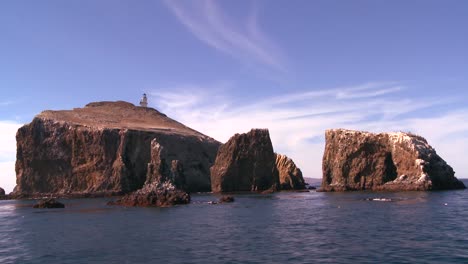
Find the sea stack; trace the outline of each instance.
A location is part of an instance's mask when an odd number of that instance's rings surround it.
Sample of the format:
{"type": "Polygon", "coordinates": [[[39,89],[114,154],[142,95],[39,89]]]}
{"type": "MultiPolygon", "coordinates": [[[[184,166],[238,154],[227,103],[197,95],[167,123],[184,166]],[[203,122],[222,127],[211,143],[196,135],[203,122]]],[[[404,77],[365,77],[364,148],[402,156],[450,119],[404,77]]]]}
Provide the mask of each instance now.
{"type": "Polygon", "coordinates": [[[279,176],[280,189],[285,190],[296,190],[305,188],[305,182],[301,171],[296,165],[293,160],[289,158],[285,155],[279,154],[275,154],[275,162],[276,166],[279,176]]]}
{"type": "Polygon", "coordinates": [[[210,182],[209,169],[213,163],[219,146],[219,142],[184,125],[149,107],[138,107],[126,101],[90,103],[83,108],[59,111],[45,111],[35,117],[31,123],[20,128],[17,133],[17,159],[16,163],[17,185],[14,191],[14,195],[27,196],[42,194],[100,194],[129,193],[142,188],[145,183],[151,183],[152,179],[162,182],[166,179],[174,180],[185,191],[210,191],[210,182]]]}
{"type": "Polygon", "coordinates": [[[272,188],[279,188],[279,183],[278,174],[275,165],[275,156],[268,129],[253,129],[249,132],[244,134],[236,134],[220,147],[214,164],[211,170],[211,187],[213,192],[228,192],[251,191],[263,191],[272,188]]]}
{"type": "Polygon", "coordinates": [[[284,155],[274,153],[268,129],[253,129],[249,132],[244,134],[236,134],[220,147],[216,159],[215,163],[211,169],[211,183],[212,191],[217,193],[222,192],[240,192],[244,191],[263,192],[271,192],[279,190],[304,189],[305,185],[301,171],[296,166],[293,161],[284,155]]]}
{"type": "Polygon", "coordinates": [[[399,132],[395,133],[383,133],[377,134],[366,132],[341,129],[332,129],[325,132],[326,144],[323,159],[323,174],[321,191],[381,190],[398,191],[419,191],[453,189],[460,189],[465,188],[464,184],[455,177],[453,169],[442,159],[423,137],[410,133],[399,132]]]}

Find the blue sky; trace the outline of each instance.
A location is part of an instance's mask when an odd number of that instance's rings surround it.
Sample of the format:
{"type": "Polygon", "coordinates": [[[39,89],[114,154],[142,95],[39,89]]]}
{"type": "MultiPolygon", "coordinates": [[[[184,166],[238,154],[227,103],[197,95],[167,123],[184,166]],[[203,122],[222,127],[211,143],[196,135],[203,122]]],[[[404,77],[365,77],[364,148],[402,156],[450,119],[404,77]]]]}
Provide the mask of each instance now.
{"type": "Polygon", "coordinates": [[[0,185],[9,191],[14,187],[15,133],[18,127],[31,121],[35,115],[46,109],[68,109],[85,106],[88,102],[106,100],[124,100],[137,103],[143,92],[148,92],[151,106],[188,125],[221,141],[225,141],[235,132],[245,132],[254,127],[269,127],[275,150],[293,158],[308,177],[320,177],[324,129],[340,127],[374,131],[412,131],[425,136],[443,158],[454,167],[458,177],[468,177],[464,151],[468,146],[468,73],[468,1],[385,1],[379,0],[327,1],[113,1],[61,1],[57,0],[31,1],[0,1],[0,185]]]}

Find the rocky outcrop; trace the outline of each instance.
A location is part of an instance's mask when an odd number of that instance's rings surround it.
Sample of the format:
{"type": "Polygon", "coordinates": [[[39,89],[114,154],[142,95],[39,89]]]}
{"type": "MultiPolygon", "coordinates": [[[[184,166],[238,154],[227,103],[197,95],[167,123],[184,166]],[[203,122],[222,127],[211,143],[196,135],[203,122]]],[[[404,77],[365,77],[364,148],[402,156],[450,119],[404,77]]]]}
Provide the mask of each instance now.
{"type": "Polygon", "coordinates": [[[213,192],[226,192],[257,191],[263,193],[271,193],[280,190],[305,189],[305,185],[301,170],[295,164],[291,159],[284,155],[274,153],[268,129],[253,129],[249,132],[244,134],[236,134],[220,147],[216,159],[215,163],[211,169],[211,186],[213,192]]]}
{"type": "Polygon", "coordinates": [[[276,167],[279,175],[279,181],[281,190],[296,190],[305,188],[305,184],[301,170],[296,166],[292,159],[289,158],[285,155],[275,154],[276,159],[275,160],[276,167]]]}
{"type": "Polygon", "coordinates": [[[41,200],[32,207],[35,208],[42,208],[40,209],[47,208],[65,208],[65,206],[64,204],[57,201],[53,198],[48,198],[50,199],[45,199],[41,200]]]}
{"type": "Polygon", "coordinates": [[[0,196],[5,196],[5,190],[4,189],[0,187],[0,196]]]}
{"type": "Polygon", "coordinates": [[[17,185],[13,193],[18,196],[28,196],[40,193],[44,194],[111,193],[128,193],[140,189],[144,184],[153,182],[153,178],[164,179],[169,178],[186,191],[210,191],[210,182],[209,169],[213,163],[220,143],[213,139],[183,125],[152,108],[137,107],[130,103],[120,102],[101,102],[88,104],[86,107],[63,111],[46,111],[36,116],[32,122],[19,129],[17,133],[17,159],[16,163],[17,185]]]}
{"type": "Polygon", "coordinates": [[[175,187],[172,182],[168,181],[162,182],[155,182],[157,181],[147,184],[142,188],[130,194],[126,195],[117,201],[108,203],[110,205],[132,206],[149,207],[168,207],[180,204],[188,204],[190,201],[190,195],[187,193],[175,187]]]}
{"type": "Polygon", "coordinates": [[[326,130],[326,144],[323,159],[323,176],[321,190],[326,191],[369,190],[388,190],[392,191],[457,189],[465,188],[464,184],[455,177],[453,169],[442,159],[423,137],[408,133],[384,133],[376,134],[364,132],[340,129],[326,130]]]}
{"type": "Polygon", "coordinates": [[[264,129],[253,129],[245,134],[236,134],[220,147],[214,164],[211,170],[211,185],[213,193],[214,192],[260,191],[266,190],[273,187],[276,188],[279,184],[278,174],[275,165],[275,157],[268,130],[264,129]]]}
{"type": "Polygon", "coordinates": [[[235,198],[232,196],[224,196],[224,195],[219,199],[219,203],[231,203],[235,201],[235,198]]]}

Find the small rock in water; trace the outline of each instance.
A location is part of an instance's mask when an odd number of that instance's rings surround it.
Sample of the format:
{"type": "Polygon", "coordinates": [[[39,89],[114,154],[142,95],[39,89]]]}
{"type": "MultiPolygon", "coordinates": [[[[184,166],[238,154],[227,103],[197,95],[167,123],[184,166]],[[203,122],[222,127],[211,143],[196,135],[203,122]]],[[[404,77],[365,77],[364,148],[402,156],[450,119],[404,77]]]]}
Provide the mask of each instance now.
{"type": "Polygon", "coordinates": [[[235,200],[233,196],[222,196],[219,200],[220,203],[230,203],[235,201],[233,200],[235,200]]]}
{"type": "Polygon", "coordinates": [[[394,201],[390,198],[367,198],[364,200],[369,201],[374,201],[385,202],[389,202],[394,201]]]}
{"type": "Polygon", "coordinates": [[[36,204],[32,207],[35,208],[65,208],[65,206],[64,204],[57,201],[53,198],[48,198],[50,199],[45,199],[41,200],[36,204]]]}
{"type": "Polygon", "coordinates": [[[170,181],[164,182],[158,182],[156,181],[152,183],[146,184],[140,189],[132,193],[128,194],[124,196],[120,199],[116,201],[112,201],[107,203],[109,205],[134,206],[147,207],[168,207],[180,204],[186,204],[190,203],[191,198],[189,194],[184,191],[177,189],[170,181]]]}

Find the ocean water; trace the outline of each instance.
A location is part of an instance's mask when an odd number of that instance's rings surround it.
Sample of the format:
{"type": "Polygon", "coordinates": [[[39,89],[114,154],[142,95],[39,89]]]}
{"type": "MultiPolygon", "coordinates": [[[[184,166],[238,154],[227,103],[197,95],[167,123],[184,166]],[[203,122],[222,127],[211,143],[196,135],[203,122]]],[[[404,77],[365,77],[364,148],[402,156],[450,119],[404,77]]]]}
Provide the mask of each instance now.
{"type": "Polygon", "coordinates": [[[217,197],[210,194],[192,195],[192,204],[168,208],[131,208],[107,206],[106,202],[111,198],[89,199],[61,199],[66,205],[65,209],[32,209],[33,201],[0,201],[0,263],[325,263],[468,263],[468,190],[459,191],[382,193],[353,192],[349,193],[286,192],[269,195],[236,195],[235,203],[211,205],[208,201],[215,201],[217,197]]]}

